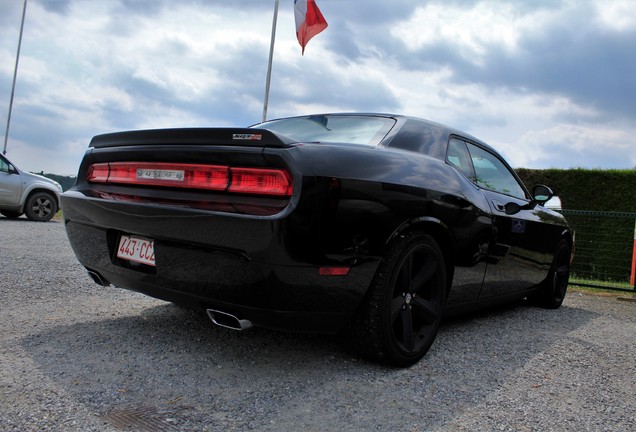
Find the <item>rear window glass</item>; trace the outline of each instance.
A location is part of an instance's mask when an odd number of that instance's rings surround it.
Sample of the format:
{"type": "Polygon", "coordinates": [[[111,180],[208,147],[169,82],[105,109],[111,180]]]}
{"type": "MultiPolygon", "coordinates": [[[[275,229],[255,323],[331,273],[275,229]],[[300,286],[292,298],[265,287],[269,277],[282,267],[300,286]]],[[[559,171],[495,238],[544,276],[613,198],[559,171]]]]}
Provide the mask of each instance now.
{"type": "Polygon", "coordinates": [[[327,115],[310,116],[289,118],[271,121],[256,125],[253,127],[267,129],[295,139],[305,143],[347,143],[374,146],[380,143],[391,129],[395,123],[394,119],[384,117],[366,116],[327,115]]]}

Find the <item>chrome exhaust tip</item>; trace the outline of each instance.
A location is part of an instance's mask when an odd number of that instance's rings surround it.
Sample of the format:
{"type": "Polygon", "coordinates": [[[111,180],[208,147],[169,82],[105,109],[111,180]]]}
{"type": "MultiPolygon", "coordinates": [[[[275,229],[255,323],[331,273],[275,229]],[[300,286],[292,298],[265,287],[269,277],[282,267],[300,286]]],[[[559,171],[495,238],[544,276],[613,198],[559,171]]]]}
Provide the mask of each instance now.
{"type": "Polygon", "coordinates": [[[87,270],[87,272],[89,276],[96,284],[106,287],[110,286],[111,284],[97,272],[92,270],[87,270]]]}
{"type": "Polygon", "coordinates": [[[247,330],[253,326],[252,322],[248,320],[244,319],[240,319],[234,315],[229,313],[217,310],[211,309],[207,309],[206,311],[213,323],[221,327],[239,331],[247,330]]]}

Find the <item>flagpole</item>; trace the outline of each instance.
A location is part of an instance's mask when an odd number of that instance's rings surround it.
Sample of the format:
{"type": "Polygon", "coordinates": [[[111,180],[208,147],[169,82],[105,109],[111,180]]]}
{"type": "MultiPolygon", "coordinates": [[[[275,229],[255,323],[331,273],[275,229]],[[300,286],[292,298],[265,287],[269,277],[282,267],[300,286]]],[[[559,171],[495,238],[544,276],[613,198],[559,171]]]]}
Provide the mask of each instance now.
{"type": "Polygon", "coordinates": [[[25,16],[27,4],[27,0],[24,0],[21,22],[18,45],[15,64],[11,91],[8,114],[7,119],[7,123],[5,132],[3,154],[6,154],[10,122],[11,118],[12,108],[15,90],[19,59],[22,39],[25,16]]]}
{"type": "Polygon", "coordinates": [[[262,122],[266,122],[269,97],[272,68],[273,56],[276,31],[279,0],[275,0],[275,4],[274,11],[272,27],[270,48],[267,74],[266,83],[263,112],[262,117],[262,122]]]}

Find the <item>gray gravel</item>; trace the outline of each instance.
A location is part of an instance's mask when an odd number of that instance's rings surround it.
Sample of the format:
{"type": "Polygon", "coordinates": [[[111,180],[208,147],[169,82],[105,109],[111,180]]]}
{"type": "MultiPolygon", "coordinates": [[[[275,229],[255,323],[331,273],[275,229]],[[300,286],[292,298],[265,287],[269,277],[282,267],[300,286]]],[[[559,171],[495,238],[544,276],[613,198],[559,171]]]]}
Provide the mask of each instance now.
{"type": "Polygon", "coordinates": [[[387,368],[352,357],[336,337],[282,334],[258,329],[240,333],[213,327],[205,316],[118,288],[102,288],[91,282],[75,259],[67,242],[62,221],[35,223],[25,219],[11,220],[0,217],[0,430],[5,431],[229,431],[478,431],[636,431],[636,303],[617,300],[618,295],[600,296],[571,291],[561,309],[552,312],[520,304],[445,321],[438,338],[424,360],[409,369],[387,368]]]}

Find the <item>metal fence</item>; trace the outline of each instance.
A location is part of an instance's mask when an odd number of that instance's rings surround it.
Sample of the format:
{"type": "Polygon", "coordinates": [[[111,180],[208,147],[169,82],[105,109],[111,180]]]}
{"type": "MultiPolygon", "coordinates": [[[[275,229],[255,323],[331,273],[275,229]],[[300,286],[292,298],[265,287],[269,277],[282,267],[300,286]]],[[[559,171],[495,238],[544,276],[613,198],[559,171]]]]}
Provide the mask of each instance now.
{"type": "Polygon", "coordinates": [[[561,210],[563,214],[574,229],[576,234],[576,246],[575,255],[571,270],[570,284],[574,285],[607,289],[632,292],[636,292],[633,282],[633,255],[636,251],[634,245],[636,238],[636,213],[584,211],[578,210],[561,210]]]}

